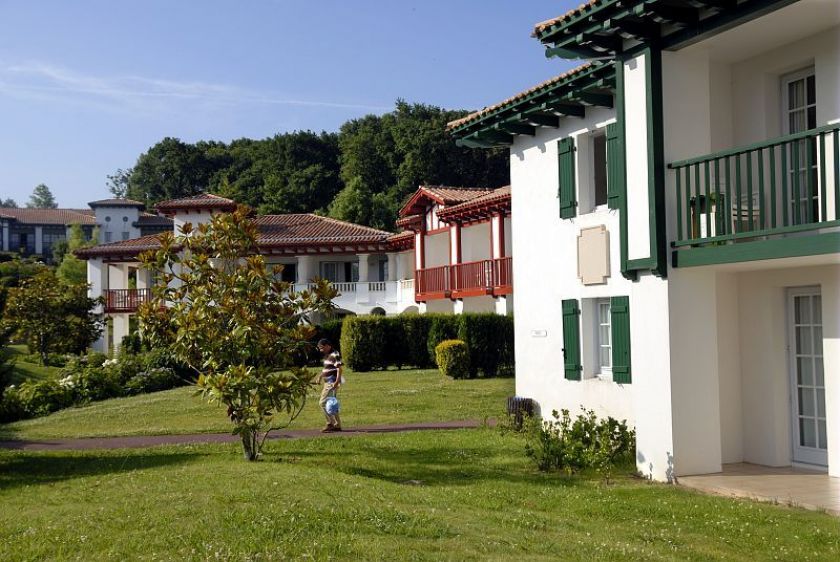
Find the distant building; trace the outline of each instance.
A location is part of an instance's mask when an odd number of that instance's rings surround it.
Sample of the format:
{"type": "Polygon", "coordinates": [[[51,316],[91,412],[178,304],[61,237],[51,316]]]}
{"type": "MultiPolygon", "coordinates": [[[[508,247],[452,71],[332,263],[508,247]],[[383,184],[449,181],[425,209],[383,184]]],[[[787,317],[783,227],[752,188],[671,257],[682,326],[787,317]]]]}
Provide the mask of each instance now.
{"type": "Polygon", "coordinates": [[[145,212],[143,203],[127,199],[109,199],[89,203],[90,209],[48,209],[26,208],[0,208],[0,238],[3,252],[15,252],[28,257],[39,257],[47,262],[52,259],[54,244],[67,240],[71,226],[78,224],[89,239],[93,235],[94,228],[99,227],[100,242],[123,240],[161,232],[172,229],[172,219],[166,217],[145,212]]]}

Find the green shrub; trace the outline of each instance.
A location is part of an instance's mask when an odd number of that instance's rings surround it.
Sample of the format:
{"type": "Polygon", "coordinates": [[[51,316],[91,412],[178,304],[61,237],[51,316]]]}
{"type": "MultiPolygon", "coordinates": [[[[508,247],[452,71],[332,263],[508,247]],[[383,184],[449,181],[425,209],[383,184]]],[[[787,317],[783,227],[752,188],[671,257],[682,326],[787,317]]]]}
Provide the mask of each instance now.
{"type": "MultiPolygon", "coordinates": [[[[344,319],[340,318],[327,320],[317,327],[318,332],[317,339],[328,339],[334,346],[339,346],[340,344],[341,335],[344,319]]],[[[317,340],[313,342],[317,344],[317,340]]]]}
{"type": "Polygon", "coordinates": [[[130,395],[153,392],[171,389],[183,385],[184,381],[177,375],[173,369],[166,367],[158,367],[137,373],[126,382],[125,387],[126,393],[130,395]]]}
{"type": "Polygon", "coordinates": [[[502,365],[513,365],[512,342],[512,318],[492,313],[478,313],[459,315],[458,338],[466,342],[470,355],[471,373],[473,377],[477,376],[479,370],[487,377],[494,377],[498,375],[502,365]]]}
{"type": "Polygon", "coordinates": [[[526,455],[534,461],[541,471],[561,470],[571,474],[587,469],[595,469],[607,479],[611,477],[613,468],[624,463],[631,464],[635,453],[635,431],[629,429],[624,421],[620,422],[611,417],[599,420],[593,411],[585,410],[572,422],[568,410],[563,410],[560,415],[555,409],[552,413],[553,421],[531,420],[526,445],[526,455]]]}
{"type": "Polygon", "coordinates": [[[390,366],[395,366],[400,369],[405,365],[413,364],[408,359],[406,335],[403,322],[399,316],[392,316],[390,317],[381,317],[381,327],[384,331],[384,339],[386,343],[383,352],[383,363],[380,367],[384,369],[390,366]]]}
{"type": "Polygon", "coordinates": [[[125,392],[123,384],[119,377],[119,373],[112,369],[104,367],[93,367],[89,366],[76,375],[69,379],[61,379],[61,382],[72,381],[75,404],[103,400],[123,396],[125,392]]]}
{"type": "Polygon", "coordinates": [[[48,414],[73,405],[74,401],[73,391],[70,387],[53,378],[48,380],[23,382],[18,389],[18,394],[28,417],[34,417],[48,414]]]}
{"type": "Polygon", "coordinates": [[[444,340],[458,339],[458,329],[461,315],[447,314],[428,314],[429,323],[430,321],[427,342],[427,348],[430,361],[436,364],[436,346],[444,340]]]}
{"type": "Polygon", "coordinates": [[[13,385],[7,387],[0,400],[0,423],[8,423],[29,417],[27,413],[25,404],[21,398],[18,388],[13,385]]]}
{"type": "Polygon", "coordinates": [[[470,374],[470,364],[469,351],[465,343],[460,340],[444,340],[435,348],[436,362],[441,373],[454,379],[462,379],[469,378],[470,374]]]}
{"type": "Polygon", "coordinates": [[[404,314],[397,317],[403,329],[404,357],[404,363],[408,365],[412,365],[418,368],[429,368],[435,365],[432,357],[430,356],[428,348],[429,332],[431,322],[431,318],[427,315],[413,314],[404,314]]]}
{"type": "Polygon", "coordinates": [[[340,339],[340,345],[343,361],[350,369],[357,371],[368,371],[387,367],[385,347],[388,343],[388,336],[386,332],[387,325],[385,321],[386,317],[378,316],[353,316],[345,318],[340,339]]]}

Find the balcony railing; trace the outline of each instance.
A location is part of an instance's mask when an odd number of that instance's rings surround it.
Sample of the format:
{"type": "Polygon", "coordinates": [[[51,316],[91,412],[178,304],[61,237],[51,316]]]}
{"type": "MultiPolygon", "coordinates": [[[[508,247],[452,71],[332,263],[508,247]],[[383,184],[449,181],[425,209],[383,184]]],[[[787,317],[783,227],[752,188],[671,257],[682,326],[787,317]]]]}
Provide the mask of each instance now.
{"type": "Polygon", "coordinates": [[[423,269],[416,272],[415,277],[415,289],[418,300],[441,298],[459,298],[483,295],[501,295],[510,293],[512,289],[512,261],[510,257],[478,261],[423,269]]]}
{"type": "Polygon", "coordinates": [[[680,247],[735,242],[742,240],[840,226],[840,125],[834,124],[747,146],[673,163],[668,166],[676,172],[677,238],[671,246],[680,247]]]}
{"type": "Polygon", "coordinates": [[[104,311],[107,313],[127,313],[136,312],[140,304],[148,302],[152,297],[151,289],[146,288],[144,289],[113,289],[104,291],[104,300],[105,298],[104,311]]]}

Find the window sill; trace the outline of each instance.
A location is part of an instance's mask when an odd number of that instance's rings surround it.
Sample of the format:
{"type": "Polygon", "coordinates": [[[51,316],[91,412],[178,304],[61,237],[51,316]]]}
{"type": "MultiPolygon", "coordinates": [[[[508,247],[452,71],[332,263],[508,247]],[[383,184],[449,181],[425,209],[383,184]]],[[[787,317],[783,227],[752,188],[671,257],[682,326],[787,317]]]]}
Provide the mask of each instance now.
{"type": "Polygon", "coordinates": [[[600,373],[602,374],[597,374],[592,377],[600,381],[609,382],[613,382],[613,377],[611,373],[600,373]]]}

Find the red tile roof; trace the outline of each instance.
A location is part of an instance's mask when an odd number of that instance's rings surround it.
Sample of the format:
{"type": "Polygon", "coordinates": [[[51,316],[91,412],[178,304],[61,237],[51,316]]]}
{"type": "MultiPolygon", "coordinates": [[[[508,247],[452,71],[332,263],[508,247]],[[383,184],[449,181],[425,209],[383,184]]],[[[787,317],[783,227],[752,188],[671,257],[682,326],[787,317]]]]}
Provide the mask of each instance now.
{"type": "Polygon", "coordinates": [[[193,196],[164,201],[157,204],[156,209],[165,214],[180,210],[198,210],[202,209],[232,211],[237,207],[237,203],[230,199],[206,193],[193,196]]]}
{"type": "Polygon", "coordinates": [[[536,37],[543,32],[551,27],[567,20],[571,20],[574,16],[582,15],[600,5],[604,5],[610,3],[616,3],[620,0],[590,0],[567,12],[560,16],[535,24],[532,36],[536,37]]]}
{"type": "MultiPolygon", "coordinates": [[[[308,214],[289,214],[287,215],[265,215],[254,218],[260,233],[258,241],[259,246],[263,248],[294,247],[315,247],[329,245],[381,245],[380,250],[385,251],[387,242],[392,233],[331,218],[308,214]]],[[[133,257],[144,251],[159,248],[159,233],[134,239],[103,244],[77,252],[78,257],[133,257]]]]}
{"type": "Polygon", "coordinates": [[[147,213],[142,213],[139,217],[135,224],[137,227],[152,226],[173,226],[173,220],[169,217],[147,213]]]}
{"type": "Polygon", "coordinates": [[[455,129],[476,121],[492,113],[503,109],[512,104],[532,95],[538,94],[545,90],[549,90],[553,86],[559,82],[569,79],[593,66],[592,63],[586,63],[547,80],[528,89],[518,93],[502,101],[479,110],[456,120],[451,121],[447,125],[448,130],[455,129]]]}
{"type": "Polygon", "coordinates": [[[144,208],[145,204],[139,201],[125,198],[109,198],[111,199],[106,199],[95,201],[88,203],[91,208],[100,207],[137,207],[144,208]]]}
{"type": "Polygon", "coordinates": [[[27,208],[2,208],[0,211],[0,219],[11,219],[26,224],[52,225],[88,224],[92,225],[96,223],[93,216],[93,212],[89,210],[71,209],[49,209],[27,208]]]}
{"type": "Polygon", "coordinates": [[[458,204],[493,191],[493,188],[481,187],[461,187],[439,186],[429,186],[421,185],[404,206],[400,209],[399,214],[400,218],[405,218],[406,216],[425,212],[425,206],[431,201],[445,206],[458,204]]]}
{"type": "Polygon", "coordinates": [[[479,218],[477,217],[489,218],[490,214],[501,210],[510,212],[511,191],[510,186],[505,186],[486,194],[457,205],[445,208],[438,212],[438,217],[443,220],[460,217],[479,218]]]}

